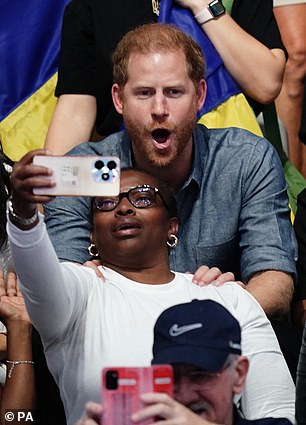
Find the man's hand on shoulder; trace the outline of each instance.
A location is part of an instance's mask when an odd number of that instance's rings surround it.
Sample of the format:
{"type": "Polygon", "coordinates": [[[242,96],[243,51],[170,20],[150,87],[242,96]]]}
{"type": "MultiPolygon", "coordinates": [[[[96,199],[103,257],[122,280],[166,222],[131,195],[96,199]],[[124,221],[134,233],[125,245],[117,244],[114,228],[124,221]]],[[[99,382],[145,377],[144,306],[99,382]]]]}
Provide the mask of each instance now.
{"type": "Polygon", "coordinates": [[[98,267],[102,265],[101,260],[89,260],[91,261],[87,261],[82,265],[91,268],[94,270],[97,276],[97,277],[101,278],[102,281],[105,281],[105,279],[103,274],[98,267]]]}
{"type": "MultiPolygon", "coordinates": [[[[200,286],[205,286],[210,284],[214,284],[216,286],[221,286],[225,283],[231,281],[235,281],[235,277],[232,272],[228,272],[222,273],[218,267],[214,267],[210,268],[205,265],[203,265],[198,268],[194,274],[192,282],[200,286]]],[[[235,282],[244,288],[246,286],[240,281],[235,282]]]]}

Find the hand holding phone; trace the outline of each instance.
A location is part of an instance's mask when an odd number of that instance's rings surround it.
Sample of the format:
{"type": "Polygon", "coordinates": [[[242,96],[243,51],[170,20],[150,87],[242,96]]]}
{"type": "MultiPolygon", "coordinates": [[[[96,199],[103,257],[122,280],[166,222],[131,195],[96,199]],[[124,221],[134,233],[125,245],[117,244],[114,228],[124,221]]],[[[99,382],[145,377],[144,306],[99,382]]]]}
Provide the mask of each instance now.
{"type": "MultiPolygon", "coordinates": [[[[149,392],[163,392],[172,396],[173,390],[173,373],[171,365],[156,365],[149,367],[123,367],[105,368],[102,372],[102,391],[103,419],[100,425],[132,425],[131,419],[131,415],[142,408],[143,406],[140,400],[140,395],[149,392]]],[[[147,420],[140,423],[140,425],[147,425],[153,421],[147,420]]]]}
{"type": "Polygon", "coordinates": [[[45,166],[53,170],[53,174],[52,179],[56,182],[55,186],[51,188],[43,187],[33,189],[33,193],[39,195],[81,196],[118,196],[120,189],[120,162],[119,158],[111,156],[107,157],[103,156],[56,156],[36,155],[33,159],[33,164],[45,166]]]}

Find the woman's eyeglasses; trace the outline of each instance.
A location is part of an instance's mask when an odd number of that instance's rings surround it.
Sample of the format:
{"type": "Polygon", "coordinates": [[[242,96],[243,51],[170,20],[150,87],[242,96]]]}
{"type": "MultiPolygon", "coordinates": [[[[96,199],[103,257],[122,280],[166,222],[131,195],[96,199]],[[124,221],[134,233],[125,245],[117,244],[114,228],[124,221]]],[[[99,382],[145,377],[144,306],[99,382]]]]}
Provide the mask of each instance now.
{"type": "Polygon", "coordinates": [[[116,197],[100,197],[94,199],[94,203],[97,210],[102,212],[111,211],[115,209],[119,204],[123,198],[127,198],[131,205],[138,209],[147,208],[153,206],[156,202],[156,195],[158,194],[164,203],[165,203],[160,192],[158,188],[147,185],[140,185],[130,188],[127,192],[122,192],[116,197]]]}

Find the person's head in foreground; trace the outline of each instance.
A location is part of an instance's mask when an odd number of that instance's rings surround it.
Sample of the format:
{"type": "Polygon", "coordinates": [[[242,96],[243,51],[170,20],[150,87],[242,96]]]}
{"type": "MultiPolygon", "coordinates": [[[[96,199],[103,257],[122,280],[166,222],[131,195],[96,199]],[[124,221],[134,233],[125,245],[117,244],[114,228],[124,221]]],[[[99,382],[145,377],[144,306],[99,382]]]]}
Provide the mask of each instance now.
{"type": "Polygon", "coordinates": [[[113,77],[114,83],[112,89],[113,102],[118,113],[122,114],[126,128],[132,140],[134,158],[137,164],[145,163],[154,167],[166,167],[179,157],[190,157],[192,150],[192,131],[197,121],[197,113],[203,105],[206,96],[205,69],[205,63],[201,49],[193,39],[182,31],[173,26],[165,24],[146,24],[127,33],[119,43],[113,56],[113,77]]]}
{"type": "Polygon", "coordinates": [[[130,270],[138,270],[142,272],[147,268],[156,267],[154,278],[150,277],[150,282],[162,283],[163,278],[166,281],[173,279],[169,268],[168,251],[170,246],[175,243],[178,230],[178,224],[176,200],[172,190],[168,185],[146,172],[134,169],[122,169],[121,174],[120,194],[116,197],[96,197],[93,201],[93,225],[92,240],[101,256],[103,265],[108,266],[120,272],[124,268],[130,270]]]}
{"type": "Polygon", "coordinates": [[[238,322],[229,311],[220,304],[211,300],[195,300],[189,303],[179,304],[164,311],[159,317],[154,328],[154,339],[152,364],[158,364],[169,363],[173,365],[175,381],[174,394],[175,399],[208,421],[229,425],[233,423],[233,396],[242,392],[246,378],[249,364],[247,357],[241,355],[241,330],[238,322]]]}
{"type": "MultiPolygon", "coordinates": [[[[229,425],[234,423],[233,397],[241,392],[245,382],[249,364],[247,357],[241,355],[241,330],[238,322],[227,309],[217,302],[210,300],[195,300],[190,302],[171,307],[162,312],[156,322],[154,329],[153,359],[151,364],[172,364],[174,371],[174,400],[166,394],[152,393],[143,394],[144,408],[133,415],[133,423],[149,420],[153,422],[157,416],[161,420],[170,421],[174,424],[203,425],[210,423],[229,425]]],[[[99,424],[102,414],[102,424],[104,407],[93,402],[86,404],[86,414],[76,425],[99,424]]]]}

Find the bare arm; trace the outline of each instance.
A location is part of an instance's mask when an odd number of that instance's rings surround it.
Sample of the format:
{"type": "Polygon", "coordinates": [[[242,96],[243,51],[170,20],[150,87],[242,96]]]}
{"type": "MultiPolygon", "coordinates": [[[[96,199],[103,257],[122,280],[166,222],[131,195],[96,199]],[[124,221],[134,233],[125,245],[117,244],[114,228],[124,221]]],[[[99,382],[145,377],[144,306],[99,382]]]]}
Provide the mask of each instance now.
{"type": "Polygon", "coordinates": [[[297,98],[297,102],[302,100],[304,87],[303,82],[306,72],[306,27],[305,23],[306,15],[306,3],[288,6],[274,7],[274,14],[280,30],[282,39],[288,53],[288,60],[286,66],[286,72],[288,75],[288,92],[288,97],[297,98]]]}
{"type": "Polygon", "coordinates": [[[306,167],[305,162],[306,152],[298,137],[301,120],[303,95],[304,91],[304,80],[306,73],[306,3],[301,4],[294,4],[286,6],[274,7],[274,14],[280,30],[282,39],[288,54],[288,60],[286,64],[284,79],[281,92],[276,101],[277,111],[286,128],[289,146],[289,156],[294,165],[305,175],[305,171],[306,167]]]}
{"type": "Polygon", "coordinates": [[[90,95],[64,94],[59,97],[46,138],[45,144],[45,148],[54,154],[60,155],[64,154],[80,143],[90,140],[96,117],[96,101],[95,97],[90,95]]]}
{"type": "MultiPolygon", "coordinates": [[[[24,300],[17,285],[17,280],[14,273],[10,273],[8,277],[7,288],[5,288],[3,274],[1,274],[0,285],[0,292],[1,296],[0,307],[0,315],[6,320],[7,330],[7,359],[10,361],[22,361],[33,362],[32,351],[32,342],[31,338],[32,332],[32,326],[28,315],[26,311],[24,300]]],[[[33,363],[24,363],[14,365],[8,362],[7,367],[7,377],[3,389],[1,401],[1,424],[6,422],[3,417],[6,410],[18,409],[19,410],[27,410],[34,409],[36,404],[35,380],[33,363]]]]}
{"type": "Polygon", "coordinates": [[[253,275],[248,282],[246,288],[257,300],[264,310],[268,317],[284,316],[289,314],[291,301],[293,294],[293,279],[288,273],[272,270],[268,271],[259,272],[253,275]]]}
{"type": "MultiPolygon", "coordinates": [[[[203,29],[211,41],[222,58],[227,69],[241,87],[245,94],[262,103],[269,103],[277,96],[281,89],[283,75],[285,64],[285,57],[284,52],[280,49],[269,49],[245,31],[227,14],[223,14],[217,19],[213,19],[201,25],[203,29]]],[[[181,6],[189,8],[195,16],[197,14],[207,6],[210,1],[206,0],[176,0],[181,6]]]]}
{"type": "Polygon", "coordinates": [[[1,333],[0,336],[0,360],[1,360],[5,359],[6,355],[6,335],[1,333]]]}

